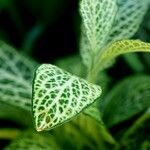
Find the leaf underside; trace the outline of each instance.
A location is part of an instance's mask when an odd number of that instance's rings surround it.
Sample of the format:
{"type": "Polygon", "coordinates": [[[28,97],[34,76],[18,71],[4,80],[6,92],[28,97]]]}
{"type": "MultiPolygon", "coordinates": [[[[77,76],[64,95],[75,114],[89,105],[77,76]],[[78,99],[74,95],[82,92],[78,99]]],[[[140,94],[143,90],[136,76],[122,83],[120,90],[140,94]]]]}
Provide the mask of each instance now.
{"type": "Polygon", "coordinates": [[[56,126],[61,124],[69,120],[73,117],[77,115],[79,113],[85,108],[92,103],[99,97],[101,93],[101,89],[99,86],[88,83],[86,81],[75,76],[73,76],[69,73],[62,70],[55,66],[48,64],[44,64],[39,67],[36,72],[33,87],[33,112],[35,123],[35,124],[37,131],[48,130],[52,129],[56,126]]]}
{"type": "Polygon", "coordinates": [[[109,36],[107,43],[114,41],[131,38],[136,32],[138,29],[140,25],[143,20],[144,16],[146,13],[149,7],[150,1],[148,0],[118,0],[117,5],[118,3],[118,9],[116,17],[110,33],[109,36]]]}
{"type": "Polygon", "coordinates": [[[31,104],[31,98],[32,84],[31,86],[33,75],[34,69],[36,65],[36,63],[30,60],[23,56],[22,56],[14,49],[12,47],[1,41],[0,42],[0,101],[7,103],[5,104],[16,106],[22,108],[26,110],[30,110],[31,104]]]}
{"type": "Polygon", "coordinates": [[[117,9],[116,1],[114,0],[82,0],[80,4],[80,13],[83,20],[82,22],[81,29],[82,34],[81,37],[81,43],[80,48],[82,57],[85,64],[85,65],[89,66],[89,63],[93,63],[91,61],[92,58],[93,60],[93,55],[94,55],[104,47],[107,40],[108,33],[109,33],[113,23],[117,9]]]}

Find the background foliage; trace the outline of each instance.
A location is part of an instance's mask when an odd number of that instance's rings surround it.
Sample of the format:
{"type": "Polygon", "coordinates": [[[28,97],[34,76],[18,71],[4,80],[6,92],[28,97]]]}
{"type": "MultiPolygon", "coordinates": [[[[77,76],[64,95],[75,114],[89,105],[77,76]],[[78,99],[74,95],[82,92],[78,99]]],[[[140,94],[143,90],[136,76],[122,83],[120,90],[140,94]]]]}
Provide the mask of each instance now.
{"type": "MultiPolygon", "coordinates": [[[[16,48],[19,53],[14,49],[3,42],[0,42],[0,101],[0,145],[1,149],[11,150],[16,149],[37,149],[41,150],[48,149],[69,149],[100,149],[104,150],[111,149],[122,149],[129,150],[133,149],[146,150],[150,149],[150,135],[148,134],[150,130],[150,112],[149,108],[150,100],[150,54],[144,53],[121,56],[117,59],[113,66],[100,74],[97,83],[101,85],[103,89],[103,95],[97,105],[100,111],[99,116],[95,115],[95,108],[91,110],[93,115],[99,122],[99,124],[87,115],[82,115],[70,122],[47,133],[38,133],[34,132],[30,110],[31,87],[31,83],[33,76],[33,72],[39,63],[52,63],[72,73],[81,77],[85,77],[87,73],[85,67],[81,62],[81,58],[78,56],[79,48],[83,45],[79,45],[80,31],[81,19],[78,10],[78,1],[42,0],[28,0],[24,1],[14,0],[0,0],[0,40],[4,41],[16,48]],[[13,100],[11,105],[6,104],[8,100],[13,100]],[[33,58],[36,62],[34,62],[27,57],[33,58]],[[13,106],[15,102],[20,107],[13,106]],[[20,56],[21,53],[26,56],[20,56]],[[106,127],[101,125],[105,123],[106,127]]],[[[132,38],[150,42],[150,8],[149,8],[137,32],[132,38]]],[[[107,42],[114,36],[112,32],[107,42]]]]}

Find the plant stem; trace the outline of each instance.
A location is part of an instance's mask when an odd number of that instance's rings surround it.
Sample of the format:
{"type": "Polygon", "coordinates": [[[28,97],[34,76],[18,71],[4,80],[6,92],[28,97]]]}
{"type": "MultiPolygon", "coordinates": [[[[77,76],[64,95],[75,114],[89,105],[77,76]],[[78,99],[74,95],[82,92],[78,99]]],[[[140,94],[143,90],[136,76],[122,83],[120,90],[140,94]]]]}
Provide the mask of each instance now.
{"type": "Polygon", "coordinates": [[[20,135],[21,131],[17,129],[9,129],[11,128],[7,129],[9,128],[3,128],[5,129],[0,129],[0,139],[10,139],[8,140],[14,139],[20,135]]]}
{"type": "MultiPolygon", "coordinates": [[[[116,140],[114,139],[110,133],[106,128],[105,125],[99,125],[99,129],[100,131],[103,136],[104,140],[110,143],[111,144],[117,144],[116,140]]],[[[96,83],[97,78],[99,71],[97,70],[93,67],[92,66],[87,76],[87,81],[91,82],[92,83],[96,83]]]]}
{"type": "Polygon", "coordinates": [[[97,75],[98,73],[94,71],[94,69],[93,69],[91,70],[90,70],[87,76],[87,81],[91,82],[92,83],[96,83],[97,75]]]}

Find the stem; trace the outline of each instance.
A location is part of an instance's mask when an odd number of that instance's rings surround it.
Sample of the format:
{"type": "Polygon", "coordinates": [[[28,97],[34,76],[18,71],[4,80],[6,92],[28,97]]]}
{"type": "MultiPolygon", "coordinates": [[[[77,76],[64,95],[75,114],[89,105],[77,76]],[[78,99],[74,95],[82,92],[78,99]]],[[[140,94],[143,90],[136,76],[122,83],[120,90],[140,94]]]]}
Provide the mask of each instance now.
{"type": "Polygon", "coordinates": [[[14,139],[20,135],[21,131],[17,129],[11,129],[3,128],[5,129],[0,129],[0,139],[10,139],[8,140],[14,139]]]}
{"type": "MultiPolygon", "coordinates": [[[[99,125],[99,128],[100,132],[103,136],[104,140],[110,143],[110,144],[114,144],[117,145],[117,142],[116,141],[107,129],[104,125],[99,125]]],[[[88,73],[87,77],[87,81],[94,83],[96,83],[97,77],[99,72],[100,71],[95,68],[96,67],[91,67],[91,68],[88,73]]]]}
{"type": "Polygon", "coordinates": [[[112,136],[104,125],[99,125],[100,127],[101,133],[103,136],[105,140],[105,141],[109,142],[109,143],[114,145],[118,143],[116,141],[112,136]]]}
{"type": "Polygon", "coordinates": [[[88,81],[92,83],[96,83],[96,81],[98,73],[96,71],[92,70],[90,70],[87,76],[87,81],[88,81]]]}

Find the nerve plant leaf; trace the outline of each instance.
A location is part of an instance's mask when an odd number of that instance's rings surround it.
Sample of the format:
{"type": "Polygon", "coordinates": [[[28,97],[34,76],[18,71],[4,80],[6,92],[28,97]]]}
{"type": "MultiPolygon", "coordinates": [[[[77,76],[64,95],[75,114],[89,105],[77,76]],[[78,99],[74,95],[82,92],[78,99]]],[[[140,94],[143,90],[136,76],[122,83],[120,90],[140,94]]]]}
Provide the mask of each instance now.
{"type": "Polygon", "coordinates": [[[85,108],[94,102],[101,94],[101,89],[99,86],[88,83],[86,81],[75,76],[73,76],[69,73],[62,70],[55,66],[48,64],[44,64],[39,67],[36,72],[33,87],[33,113],[36,127],[37,131],[48,130],[54,128],[54,127],[63,123],[72,118],[82,111],[85,108]]]}
{"type": "Polygon", "coordinates": [[[19,54],[17,51],[10,46],[5,43],[1,41],[0,42],[0,101],[5,102],[6,104],[15,106],[28,110],[30,110],[31,104],[31,98],[32,84],[31,86],[33,74],[36,63],[19,54]]]}
{"type": "Polygon", "coordinates": [[[121,40],[123,41],[118,41],[111,44],[101,55],[99,63],[97,63],[97,69],[99,68],[103,69],[107,67],[108,67],[108,66],[111,62],[114,59],[118,56],[122,54],[134,52],[150,52],[150,43],[146,43],[139,40],[121,40]]]}
{"type": "Polygon", "coordinates": [[[140,25],[143,20],[144,16],[146,13],[149,7],[150,1],[148,0],[118,0],[117,5],[118,3],[118,9],[117,14],[115,18],[114,24],[113,25],[108,39],[108,43],[112,41],[116,41],[118,40],[131,38],[135,33],[138,29],[140,25]]]}
{"type": "Polygon", "coordinates": [[[81,16],[83,20],[82,28],[81,45],[81,54],[83,58],[85,65],[89,66],[89,63],[92,63],[93,56],[97,54],[97,52],[101,50],[105,45],[105,43],[107,39],[108,33],[109,33],[113,23],[117,9],[116,0],[81,0],[80,6],[80,10],[81,16]]]}

